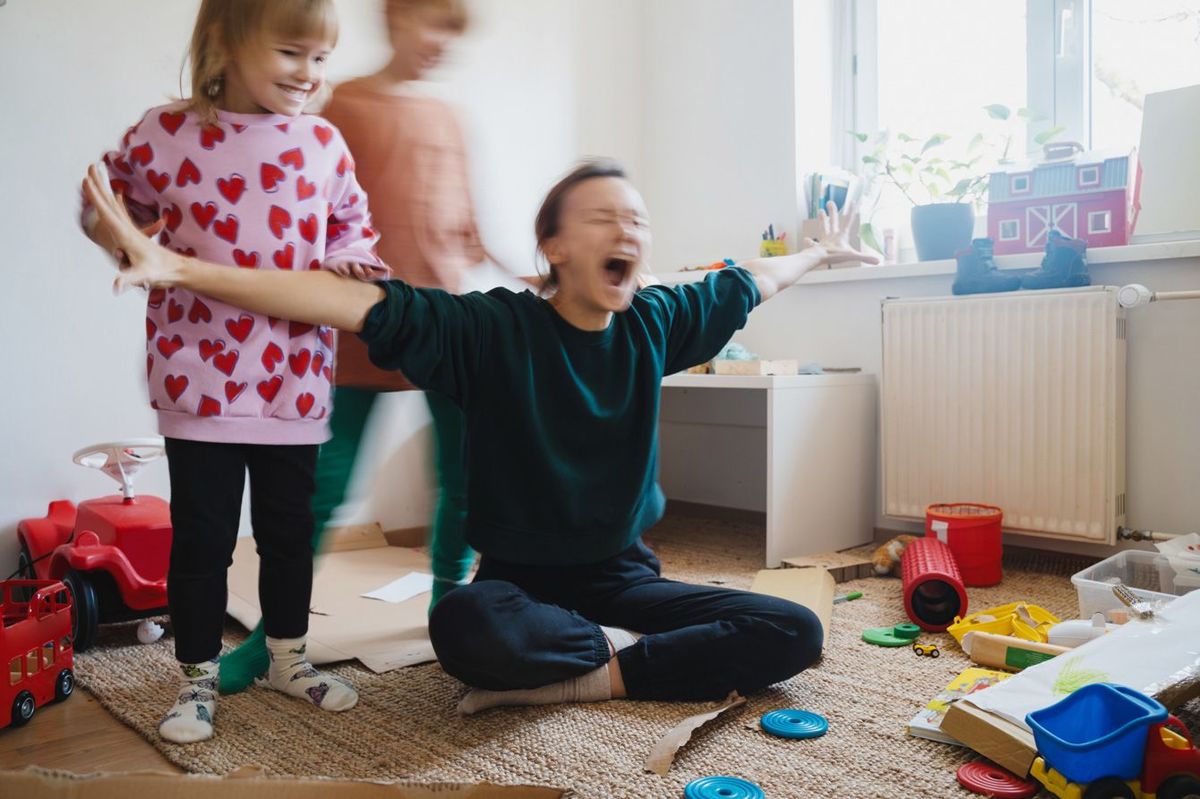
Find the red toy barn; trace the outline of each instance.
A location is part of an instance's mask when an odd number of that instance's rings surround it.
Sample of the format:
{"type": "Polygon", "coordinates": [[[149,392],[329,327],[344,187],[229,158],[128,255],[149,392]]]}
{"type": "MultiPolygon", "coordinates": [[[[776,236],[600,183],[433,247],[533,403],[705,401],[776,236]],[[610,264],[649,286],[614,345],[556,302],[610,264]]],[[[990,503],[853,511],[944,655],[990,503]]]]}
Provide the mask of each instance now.
{"type": "Polygon", "coordinates": [[[1013,166],[990,175],[987,233],[993,241],[996,255],[1039,251],[1044,248],[1050,229],[1057,229],[1066,236],[1085,240],[1090,248],[1128,244],[1139,206],[1140,170],[1135,150],[1124,154],[1084,153],[1073,158],[1013,166]]]}

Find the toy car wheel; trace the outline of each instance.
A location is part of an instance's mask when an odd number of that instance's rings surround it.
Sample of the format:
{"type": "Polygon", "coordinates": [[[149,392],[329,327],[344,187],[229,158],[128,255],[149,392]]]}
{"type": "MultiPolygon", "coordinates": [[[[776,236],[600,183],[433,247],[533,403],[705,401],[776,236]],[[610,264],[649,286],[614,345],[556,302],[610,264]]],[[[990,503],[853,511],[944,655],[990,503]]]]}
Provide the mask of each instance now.
{"type": "Polygon", "coordinates": [[[912,647],[913,652],[918,656],[923,656],[924,652],[919,644],[914,644],[912,647]]]}
{"type": "Polygon", "coordinates": [[[11,721],[11,727],[17,727],[22,726],[28,722],[34,715],[36,708],[36,704],[33,695],[29,691],[24,690],[17,695],[12,706],[11,721]]]}
{"type": "MultiPolygon", "coordinates": [[[[32,555],[25,541],[21,539],[18,557],[18,566],[15,579],[36,579],[32,555]]],[[[13,597],[16,602],[29,602],[34,592],[34,588],[14,589],[13,597]]]]}
{"type": "Polygon", "coordinates": [[[1200,776],[1186,775],[1178,775],[1163,782],[1160,786],[1156,795],[1158,799],[1195,799],[1200,796],[1200,776]]]}
{"type": "Polygon", "coordinates": [[[934,647],[929,653],[930,657],[935,658],[940,657],[940,650],[934,647]]]}
{"type": "Polygon", "coordinates": [[[82,652],[89,648],[94,641],[98,626],[98,605],[95,589],[90,579],[82,573],[70,568],[62,579],[72,596],[72,640],[75,651],[82,652]]]}
{"type": "Polygon", "coordinates": [[[1116,777],[1106,777],[1091,783],[1084,792],[1083,799],[1138,799],[1135,794],[1126,782],[1116,777]]]}
{"type": "Polygon", "coordinates": [[[72,670],[68,669],[64,669],[59,674],[56,680],[55,687],[55,701],[61,702],[72,694],[75,686],[74,678],[72,670]]]}

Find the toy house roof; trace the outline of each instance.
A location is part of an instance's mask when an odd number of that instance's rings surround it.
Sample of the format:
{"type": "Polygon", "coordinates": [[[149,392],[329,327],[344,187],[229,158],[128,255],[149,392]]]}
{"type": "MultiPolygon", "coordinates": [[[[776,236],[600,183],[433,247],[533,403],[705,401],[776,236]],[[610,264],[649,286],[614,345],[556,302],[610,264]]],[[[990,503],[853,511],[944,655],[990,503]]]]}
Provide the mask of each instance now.
{"type": "Polygon", "coordinates": [[[1029,162],[1010,165],[992,173],[989,183],[989,202],[993,203],[1042,197],[1103,192],[1127,188],[1134,155],[1132,151],[1098,151],[1079,155],[1072,159],[1047,162],[1029,162]],[[1100,165],[1100,184],[1089,187],[1080,187],[1077,172],[1079,167],[1100,165]],[[1010,176],[1029,173],[1031,181],[1030,191],[1012,194],[1010,176]]]}

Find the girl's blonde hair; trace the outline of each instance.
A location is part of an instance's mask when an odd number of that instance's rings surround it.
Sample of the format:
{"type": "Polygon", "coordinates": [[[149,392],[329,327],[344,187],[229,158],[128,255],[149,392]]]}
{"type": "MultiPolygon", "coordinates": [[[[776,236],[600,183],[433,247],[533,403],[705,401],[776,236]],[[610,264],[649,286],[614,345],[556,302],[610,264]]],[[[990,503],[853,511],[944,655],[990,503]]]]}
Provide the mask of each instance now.
{"type": "Polygon", "coordinates": [[[428,8],[434,9],[445,13],[451,29],[460,34],[465,32],[469,24],[469,14],[465,0],[387,0],[386,5],[387,14],[409,14],[415,11],[428,8]]]}
{"type": "Polygon", "coordinates": [[[267,35],[276,35],[285,38],[316,38],[335,43],[338,35],[338,24],[333,0],[202,0],[190,44],[188,58],[191,68],[191,93],[186,106],[209,121],[215,120],[216,103],[224,89],[224,75],[237,53],[244,47],[258,42],[267,35]]]}

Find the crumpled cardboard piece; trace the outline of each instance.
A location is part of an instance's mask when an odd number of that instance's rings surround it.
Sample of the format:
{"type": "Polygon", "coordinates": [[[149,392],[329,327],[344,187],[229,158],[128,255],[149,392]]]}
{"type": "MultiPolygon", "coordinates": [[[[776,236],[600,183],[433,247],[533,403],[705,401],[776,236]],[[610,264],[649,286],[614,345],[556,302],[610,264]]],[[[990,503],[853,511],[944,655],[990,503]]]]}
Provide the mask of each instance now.
{"type": "Polygon", "coordinates": [[[416,784],[400,782],[378,782],[314,778],[291,778],[267,777],[260,768],[242,768],[226,777],[191,774],[183,775],[154,772],[107,773],[81,775],[30,768],[20,771],[0,771],[0,797],[37,797],[41,799],[126,799],[131,796],[152,796],[158,799],[320,799],[333,796],[343,799],[570,799],[574,794],[569,790],[543,786],[479,784],[416,784]]]}
{"type": "MultiPolygon", "coordinates": [[[[435,660],[427,626],[428,593],[422,593],[398,605],[360,596],[412,571],[430,571],[428,556],[419,550],[390,545],[378,525],[362,525],[342,530],[331,536],[323,553],[317,558],[310,611],[307,656],[314,665],[356,659],[376,673],[435,660]]],[[[258,598],[258,558],[253,538],[239,538],[228,574],[229,595],[227,613],[250,630],[262,619],[258,598]]]]}
{"type": "Polygon", "coordinates": [[[740,706],[747,701],[734,691],[714,709],[688,717],[674,727],[654,745],[644,764],[646,770],[665,777],[668,772],[676,754],[691,738],[694,732],[707,723],[731,708],[740,706]]]}

